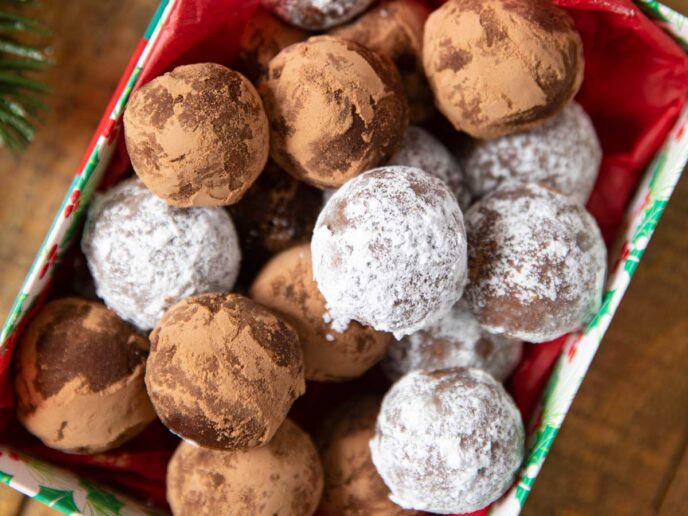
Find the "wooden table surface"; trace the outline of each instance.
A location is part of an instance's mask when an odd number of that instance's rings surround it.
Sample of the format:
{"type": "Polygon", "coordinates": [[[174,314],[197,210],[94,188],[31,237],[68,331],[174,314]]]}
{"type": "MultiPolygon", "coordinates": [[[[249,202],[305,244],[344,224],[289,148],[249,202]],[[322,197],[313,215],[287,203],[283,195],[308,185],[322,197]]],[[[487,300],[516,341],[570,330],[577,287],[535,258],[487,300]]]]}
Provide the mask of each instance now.
{"type": "MultiPolygon", "coordinates": [[[[528,515],[554,514],[575,515],[688,514],[685,497],[688,492],[688,280],[688,176],[683,176],[626,296],[597,355],[523,512],[528,515]]],[[[26,154],[16,161],[0,150],[0,318],[6,313],[59,205],[93,131],[123,69],[156,6],[157,0],[72,0],[68,2],[47,2],[36,11],[54,33],[54,56],[59,64],[49,72],[48,80],[55,90],[47,99],[51,107],[37,139],[26,154]]],[[[0,515],[24,514],[39,515],[54,511],[37,503],[27,503],[7,487],[0,491],[0,515]]],[[[668,2],[683,12],[688,12],[688,0],[668,2]]]]}

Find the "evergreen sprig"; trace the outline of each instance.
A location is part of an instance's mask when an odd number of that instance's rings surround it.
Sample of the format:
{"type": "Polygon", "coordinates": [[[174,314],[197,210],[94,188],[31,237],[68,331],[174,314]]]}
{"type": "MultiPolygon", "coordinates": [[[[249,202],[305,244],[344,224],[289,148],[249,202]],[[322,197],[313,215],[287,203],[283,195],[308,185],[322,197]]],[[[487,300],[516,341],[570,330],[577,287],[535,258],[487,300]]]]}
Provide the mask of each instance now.
{"type": "Polygon", "coordinates": [[[40,112],[46,109],[45,103],[40,100],[39,95],[48,91],[50,87],[34,77],[52,63],[43,46],[26,43],[25,40],[32,37],[42,39],[49,33],[44,26],[34,19],[17,14],[18,6],[30,3],[31,0],[0,0],[0,146],[4,146],[14,154],[18,154],[34,137],[36,124],[39,120],[40,112]]]}

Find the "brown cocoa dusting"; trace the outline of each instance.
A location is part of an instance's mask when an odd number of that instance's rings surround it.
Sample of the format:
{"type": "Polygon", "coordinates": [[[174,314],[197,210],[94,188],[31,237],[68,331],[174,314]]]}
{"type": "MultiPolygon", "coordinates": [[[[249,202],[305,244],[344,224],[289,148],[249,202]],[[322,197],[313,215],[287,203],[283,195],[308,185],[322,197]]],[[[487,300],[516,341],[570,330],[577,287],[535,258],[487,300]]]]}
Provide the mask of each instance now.
{"type": "Polygon", "coordinates": [[[417,123],[424,120],[433,113],[432,96],[422,68],[421,55],[423,32],[423,26],[430,12],[427,6],[419,0],[388,0],[382,2],[349,24],[330,30],[329,34],[359,43],[365,47],[391,60],[396,66],[401,76],[405,93],[408,97],[411,122],[417,123]]]}
{"type": "Polygon", "coordinates": [[[167,498],[175,515],[214,515],[219,514],[269,516],[277,514],[285,516],[307,516],[313,514],[319,502],[323,486],[323,472],[316,448],[307,434],[289,420],[285,420],[270,442],[263,447],[240,451],[223,451],[198,448],[182,442],[173,456],[168,468],[167,485],[167,498]]]}
{"type": "Polygon", "coordinates": [[[134,169],[146,185],[156,194],[166,199],[170,204],[181,207],[226,205],[237,201],[258,175],[266,162],[268,149],[268,127],[261,101],[252,85],[239,73],[216,64],[204,63],[177,67],[172,71],[153,80],[133,93],[124,116],[125,138],[134,169]]]}
{"type": "Polygon", "coordinates": [[[284,48],[290,45],[304,40],[308,37],[307,33],[286,24],[263,9],[259,7],[252,15],[245,27],[240,40],[238,54],[231,66],[247,77],[252,83],[257,84],[267,73],[269,61],[284,48]]]}
{"type": "Polygon", "coordinates": [[[416,511],[402,509],[389,500],[389,491],[377,472],[372,462],[368,443],[375,433],[375,425],[381,399],[371,396],[362,396],[351,399],[332,412],[321,427],[317,439],[325,470],[325,484],[322,501],[318,511],[324,516],[337,516],[341,515],[360,516],[414,516],[421,514],[416,511]]]}
{"type": "Polygon", "coordinates": [[[267,309],[240,295],[220,293],[209,293],[188,298],[169,309],[151,334],[153,344],[146,372],[146,381],[151,398],[163,422],[175,432],[206,447],[229,450],[260,446],[269,440],[282,422],[294,399],[303,393],[304,387],[302,354],[296,333],[282,320],[267,309]]]}
{"type": "Polygon", "coordinates": [[[348,179],[389,159],[401,140],[408,121],[408,111],[399,74],[390,60],[382,57],[354,42],[328,36],[318,36],[286,48],[270,62],[268,76],[259,87],[272,128],[271,156],[278,164],[295,177],[320,188],[339,186],[348,179]]]}
{"type": "Polygon", "coordinates": [[[58,393],[63,386],[75,378],[80,378],[88,387],[91,392],[100,392],[133,372],[135,368],[145,362],[148,351],[148,343],[136,333],[135,329],[98,303],[85,301],[75,298],[68,298],[52,304],[49,309],[50,321],[38,330],[38,337],[35,344],[36,352],[36,366],[38,373],[34,381],[36,390],[47,398],[58,393]],[[86,318],[90,322],[85,325],[86,318]]]}
{"type": "Polygon", "coordinates": [[[584,64],[581,39],[566,11],[546,0],[450,0],[429,16],[425,26],[423,64],[434,93],[437,106],[456,128],[479,138],[490,138],[525,130],[537,126],[560,111],[577,92],[582,81],[584,64]]]}
{"type": "Polygon", "coordinates": [[[57,449],[77,453],[93,453],[110,449],[129,439],[145,427],[154,417],[153,409],[146,394],[143,378],[149,342],[130,325],[122,320],[100,303],[78,298],[66,298],[53,301],[44,306],[28,327],[19,345],[16,361],[17,416],[27,429],[48,445],[57,449]]]}
{"type": "Polygon", "coordinates": [[[298,332],[303,349],[306,375],[308,380],[327,381],[347,380],[362,374],[382,358],[391,339],[390,335],[352,322],[344,333],[334,332],[323,318],[326,312],[325,301],[313,279],[310,247],[308,243],[287,250],[274,257],[261,271],[251,287],[250,294],[253,299],[284,316],[298,332]]]}

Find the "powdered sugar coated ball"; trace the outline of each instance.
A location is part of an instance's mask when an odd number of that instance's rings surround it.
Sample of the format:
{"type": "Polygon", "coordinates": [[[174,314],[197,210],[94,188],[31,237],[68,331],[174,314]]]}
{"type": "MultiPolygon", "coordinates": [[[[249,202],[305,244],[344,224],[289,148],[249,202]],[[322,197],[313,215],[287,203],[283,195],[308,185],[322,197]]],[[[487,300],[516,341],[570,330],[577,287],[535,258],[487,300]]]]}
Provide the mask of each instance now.
{"type": "Polygon", "coordinates": [[[161,199],[155,196],[138,180],[133,178],[122,182],[96,198],[90,208],[81,244],[90,271],[95,281],[97,293],[113,311],[142,330],[151,329],[169,306],[189,296],[207,291],[227,291],[232,288],[238,274],[241,258],[237,235],[230,216],[223,208],[201,208],[181,209],[170,207],[161,199]]]}
{"type": "Polygon", "coordinates": [[[422,328],[448,311],[462,295],[466,277],[466,241],[462,213],[454,196],[444,182],[417,168],[392,166],[374,169],[350,180],[331,197],[317,220],[311,244],[312,248],[314,277],[326,301],[334,331],[342,331],[351,319],[379,330],[393,332],[398,338],[422,328]]]}
{"type": "Polygon", "coordinates": [[[470,206],[471,195],[464,183],[464,174],[458,162],[441,142],[425,129],[417,126],[410,126],[406,132],[401,146],[394,156],[388,161],[388,166],[399,165],[419,168],[437,177],[446,183],[455,195],[461,208],[465,210],[470,206]]]}
{"type": "Polygon", "coordinates": [[[490,334],[481,328],[479,323],[464,300],[460,300],[449,312],[426,328],[407,336],[392,344],[382,365],[389,378],[394,381],[408,372],[421,369],[430,371],[455,367],[471,367],[486,371],[499,381],[504,381],[518,364],[522,354],[522,342],[490,334]]]}
{"type": "Polygon", "coordinates": [[[315,31],[327,29],[341,24],[353,18],[364,11],[372,4],[374,0],[260,0],[263,6],[284,21],[290,24],[306,30],[315,31]]]}
{"type": "MultiPolygon", "coordinates": [[[[438,139],[426,130],[418,126],[410,126],[405,133],[401,146],[386,165],[389,166],[404,166],[418,168],[435,176],[446,183],[455,195],[462,210],[468,209],[471,201],[471,194],[466,184],[463,171],[457,160],[438,139]]],[[[337,189],[323,189],[323,202],[327,202],[337,189]]]]}
{"type": "Polygon", "coordinates": [[[476,369],[453,368],[434,372],[420,371],[411,372],[395,383],[385,397],[377,420],[376,433],[370,444],[373,463],[391,491],[391,500],[403,507],[443,514],[472,512],[484,507],[498,498],[507,490],[522,461],[524,450],[524,429],[520,414],[513,401],[501,385],[487,373],[476,369]]]}
{"type": "Polygon", "coordinates": [[[541,184],[511,184],[496,190],[471,207],[466,216],[469,245],[469,282],[465,297],[484,328],[490,332],[533,342],[544,342],[558,337],[578,328],[590,320],[600,306],[606,271],[606,249],[595,220],[581,205],[570,198],[541,184]]]}
{"type": "Polygon", "coordinates": [[[461,158],[468,186],[474,197],[482,197],[508,181],[531,182],[543,182],[584,204],[590,195],[597,177],[602,157],[601,147],[591,120],[579,104],[572,102],[558,115],[537,128],[495,139],[477,140],[461,158]]]}

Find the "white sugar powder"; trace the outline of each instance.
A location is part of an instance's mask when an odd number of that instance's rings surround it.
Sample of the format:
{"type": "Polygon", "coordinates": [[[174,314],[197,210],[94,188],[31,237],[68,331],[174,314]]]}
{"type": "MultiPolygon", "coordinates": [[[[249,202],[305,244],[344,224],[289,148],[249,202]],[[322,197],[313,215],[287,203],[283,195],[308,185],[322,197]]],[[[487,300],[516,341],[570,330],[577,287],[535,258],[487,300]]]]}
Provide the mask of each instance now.
{"type": "Polygon", "coordinates": [[[236,231],[229,215],[223,208],[202,208],[180,209],[171,207],[148,191],[138,179],[130,179],[119,184],[102,195],[98,195],[90,208],[82,240],[82,248],[95,283],[98,296],[121,317],[143,330],[152,328],[168,307],[180,300],[198,293],[210,291],[227,291],[232,288],[238,274],[241,256],[236,231]]]}
{"type": "Polygon", "coordinates": [[[410,373],[393,385],[384,398],[377,421],[376,434],[369,444],[373,462],[391,492],[391,500],[405,508],[443,514],[472,512],[485,506],[502,495],[509,486],[523,458],[524,430],[519,411],[501,385],[485,372],[475,369],[451,369],[432,373],[418,371],[410,373]]]}
{"type": "Polygon", "coordinates": [[[592,216],[570,198],[538,184],[522,185],[512,184],[500,188],[471,207],[466,215],[472,280],[467,289],[467,299],[471,304],[472,310],[487,330],[534,342],[550,340],[575,329],[590,318],[599,305],[606,271],[606,250],[598,228],[592,216]]]}
{"type": "Polygon", "coordinates": [[[442,181],[418,169],[407,167],[383,167],[365,173],[349,181],[332,196],[318,218],[312,241],[314,277],[327,303],[333,329],[340,331],[352,320],[401,336],[416,331],[446,313],[462,294],[466,276],[466,244],[462,213],[453,194],[442,181]]]}
{"type": "Polygon", "coordinates": [[[262,5],[289,23],[308,30],[323,30],[343,23],[353,18],[364,11],[372,4],[374,0],[262,0],[262,5]]]}
{"type": "Polygon", "coordinates": [[[504,183],[511,181],[532,182],[542,181],[582,203],[586,202],[595,183],[602,157],[601,147],[591,120],[579,104],[573,102],[558,115],[544,124],[531,130],[499,138],[476,141],[469,151],[460,156],[467,184],[474,197],[480,198],[504,183]]]}
{"type": "Polygon", "coordinates": [[[418,168],[439,178],[447,184],[456,197],[462,209],[467,209],[470,203],[471,197],[467,188],[464,183],[464,174],[458,162],[440,141],[422,127],[412,126],[406,130],[401,147],[389,161],[388,165],[406,166],[418,168]]]}
{"type": "Polygon", "coordinates": [[[490,334],[483,330],[465,301],[461,299],[449,312],[426,328],[403,338],[392,344],[382,364],[385,371],[391,379],[395,380],[410,371],[417,370],[435,370],[453,367],[471,367],[484,370],[501,382],[506,378],[520,361],[522,350],[522,342],[490,334]]]}

